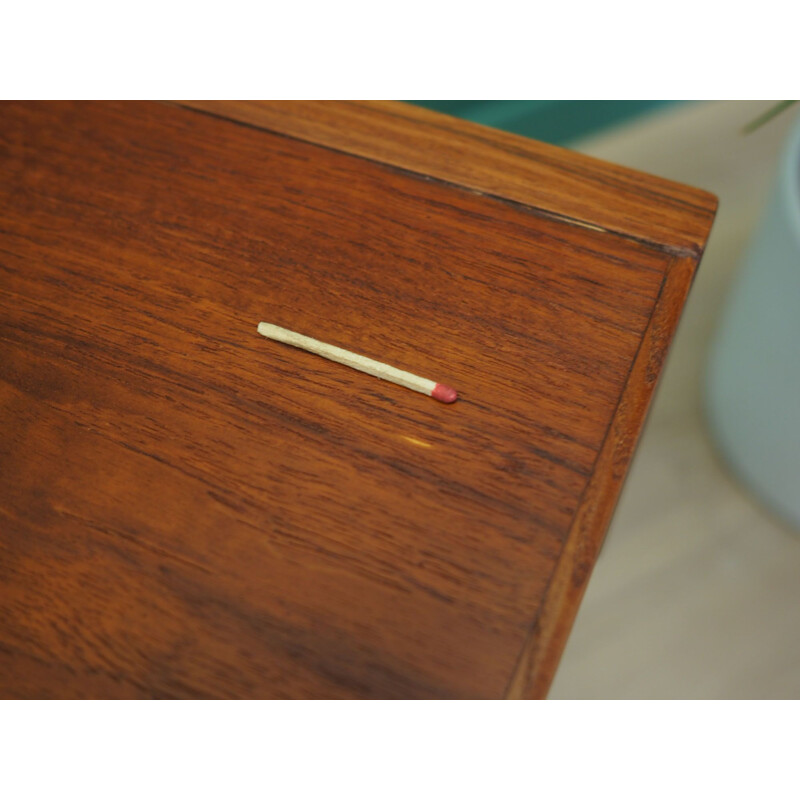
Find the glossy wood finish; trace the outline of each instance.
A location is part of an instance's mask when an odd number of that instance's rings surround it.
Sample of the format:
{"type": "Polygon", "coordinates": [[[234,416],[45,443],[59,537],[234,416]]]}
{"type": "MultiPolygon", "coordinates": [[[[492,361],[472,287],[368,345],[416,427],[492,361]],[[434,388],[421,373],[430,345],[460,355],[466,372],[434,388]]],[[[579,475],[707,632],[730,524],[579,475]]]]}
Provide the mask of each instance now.
{"type": "MultiPolygon", "coordinates": [[[[0,694],[11,697],[494,697],[545,695],[615,500],[714,211],[711,196],[653,181],[651,194],[599,231],[587,226],[609,212],[576,214],[587,201],[564,197],[546,212],[418,175],[317,132],[311,142],[195,111],[159,104],[7,104],[0,107],[0,633],[0,694]],[[451,407],[258,336],[261,318],[458,387],[460,400],[451,407]],[[664,224],[644,229],[662,194],[664,224]]],[[[612,209],[640,178],[608,166],[626,178],[608,190],[612,209]]],[[[388,123],[378,138],[412,154],[416,146],[388,123]]],[[[572,155],[559,150],[552,180],[564,179],[572,155]]],[[[365,141],[360,105],[345,129],[365,141]]],[[[300,105],[297,118],[329,114],[325,106],[300,105]]],[[[572,179],[579,188],[583,161],[575,159],[572,179]]],[[[475,127],[455,122],[465,138],[475,127]]]]}
{"type": "Polygon", "coordinates": [[[183,105],[385,163],[535,209],[542,214],[559,217],[652,243],[677,254],[701,255],[716,211],[716,199],[708,192],[614,165],[568,150],[453,118],[407,104],[384,102],[327,102],[191,101],[183,105]]]}

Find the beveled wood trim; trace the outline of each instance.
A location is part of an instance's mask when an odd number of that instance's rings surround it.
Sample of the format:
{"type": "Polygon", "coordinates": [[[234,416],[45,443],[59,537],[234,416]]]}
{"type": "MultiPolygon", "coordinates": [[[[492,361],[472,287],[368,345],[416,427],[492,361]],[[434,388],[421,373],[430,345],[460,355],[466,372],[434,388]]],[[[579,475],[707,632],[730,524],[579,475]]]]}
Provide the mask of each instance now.
{"type": "Polygon", "coordinates": [[[710,193],[599,160],[579,153],[399,102],[315,101],[180,101],[181,105],[397,167],[532,208],[530,209],[647,242],[680,254],[701,255],[716,211],[717,199],[710,193]]]}
{"type": "Polygon", "coordinates": [[[644,423],[649,406],[697,267],[694,258],[675,258],[669,266],[651,319],[644,336],[590,479],[571,525],[567,540],[541,606],[527,638],[506,695],[510,699],[546,697],[608,527],[644,423]]]}

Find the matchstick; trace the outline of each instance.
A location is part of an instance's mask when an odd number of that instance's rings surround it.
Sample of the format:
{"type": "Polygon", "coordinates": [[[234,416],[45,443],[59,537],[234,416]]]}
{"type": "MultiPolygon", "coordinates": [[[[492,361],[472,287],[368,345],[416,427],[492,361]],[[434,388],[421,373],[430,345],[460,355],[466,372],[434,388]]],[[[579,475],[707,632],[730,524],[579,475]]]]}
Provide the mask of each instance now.
{"type": "Polygon", "coordinates": [[[457,398],[457,392],[450,387],[415,375],[388,365],[266,322],[259,322],[258,332],[267,338],[293,346],[345,365],[379,378],[430,396],[443,403],[453,403],[457,398]]]}

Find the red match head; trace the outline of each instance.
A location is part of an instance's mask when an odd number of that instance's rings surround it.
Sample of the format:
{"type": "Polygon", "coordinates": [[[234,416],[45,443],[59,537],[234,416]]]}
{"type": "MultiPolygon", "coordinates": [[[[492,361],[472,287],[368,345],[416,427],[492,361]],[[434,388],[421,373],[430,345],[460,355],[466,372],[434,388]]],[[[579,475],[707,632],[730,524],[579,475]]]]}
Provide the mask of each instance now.
{"type": "Polygon", "coordinates": [[[448,386],[437,383],[431,394],[432,397],[437,400],[444,403],[450,403],[455,402],[458,396],[456,390],[448,386]]]}

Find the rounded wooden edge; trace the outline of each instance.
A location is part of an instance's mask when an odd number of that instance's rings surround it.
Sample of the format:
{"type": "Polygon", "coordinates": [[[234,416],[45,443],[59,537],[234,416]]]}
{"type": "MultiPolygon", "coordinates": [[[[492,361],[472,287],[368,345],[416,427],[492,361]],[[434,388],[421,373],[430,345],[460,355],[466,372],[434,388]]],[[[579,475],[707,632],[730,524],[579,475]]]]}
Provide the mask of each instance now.
{"type": "Polygon", "coordinates": [[[698,264],[697,259],[677,258],[669,264],[654,311],[634,362],[590,479],[575,516],[537,618],[528,634],[506,694],[507,699],[541,699],[546,697],[616,505],[624,478],[645,420],[648,408],[698,264]]]}

